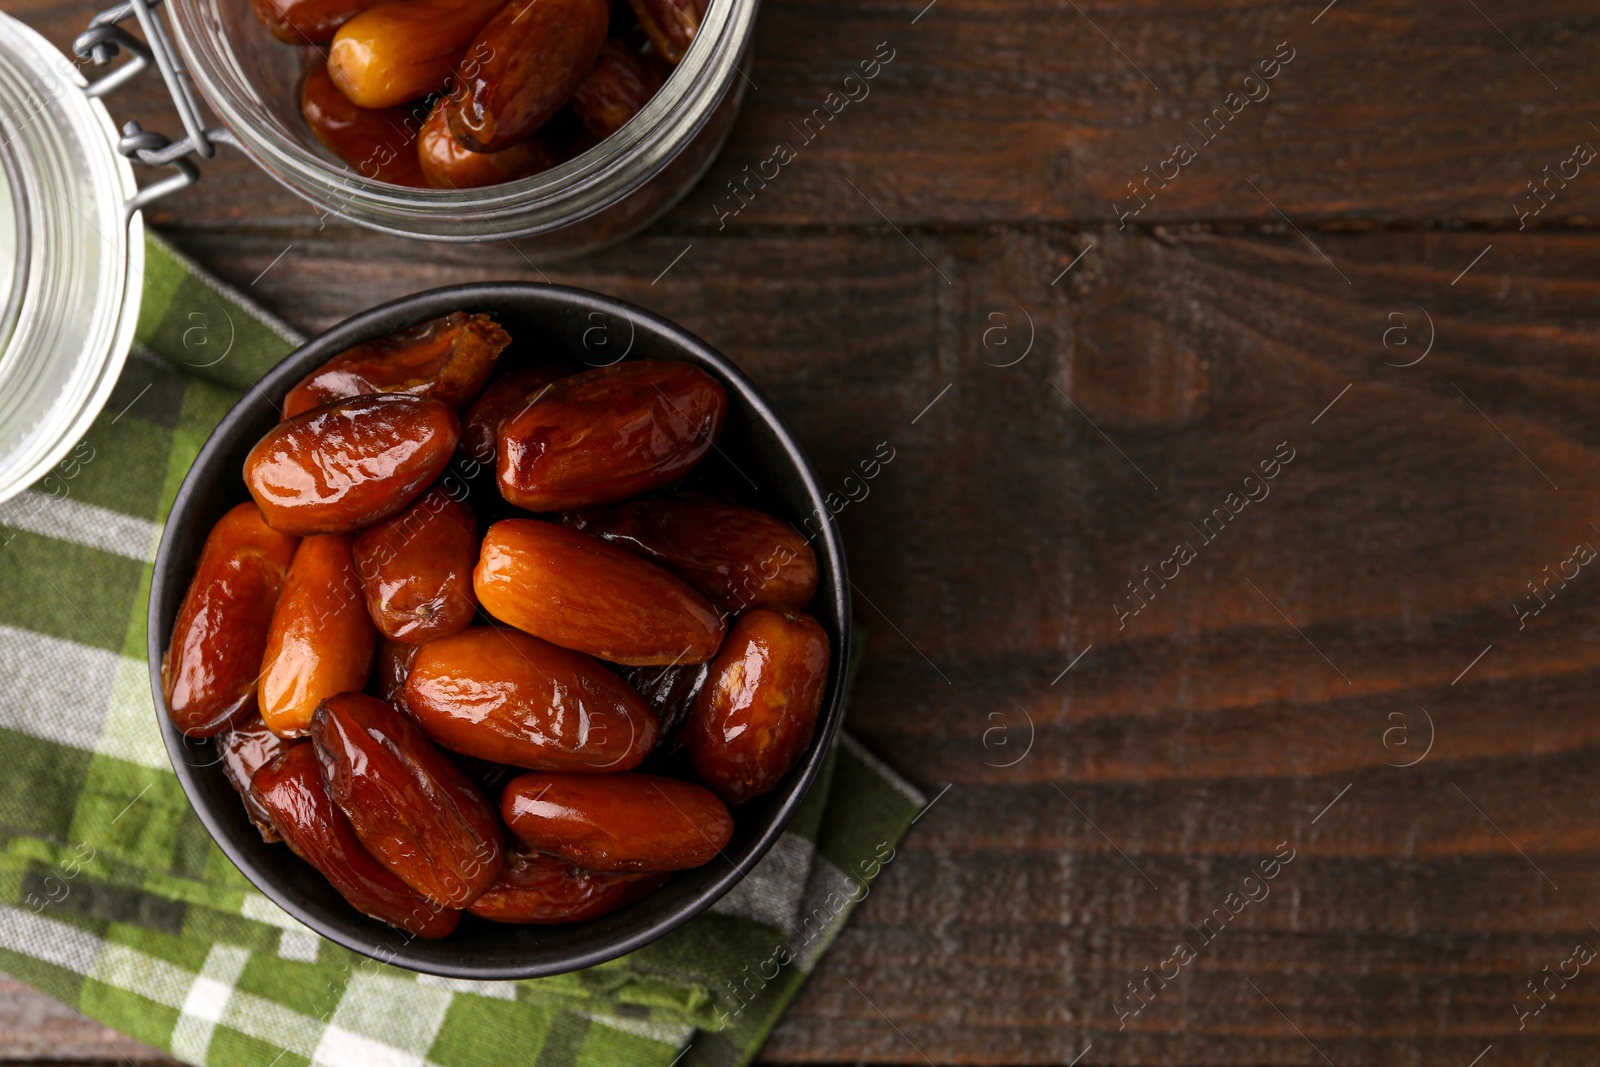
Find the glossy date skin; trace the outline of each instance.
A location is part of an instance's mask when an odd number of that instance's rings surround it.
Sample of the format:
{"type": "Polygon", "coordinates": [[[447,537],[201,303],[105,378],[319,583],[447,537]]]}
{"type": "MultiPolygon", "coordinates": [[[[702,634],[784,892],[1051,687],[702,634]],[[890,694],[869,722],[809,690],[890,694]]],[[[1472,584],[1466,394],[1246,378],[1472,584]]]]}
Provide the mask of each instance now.
{"type": "Polygon", "coordinates": [[[549,169],[560,160],[537,134],[497,152],[475,152],[460,144],[449,130],[442,97],[432,111],[418,136],[417,155],[424,180],[432,188],[451,189],[475,188],[517,180],[549,169]]]}
{"type": "Polygon", "coordinates": [[[776,787],[811,743],[828,673],[830,651],[827,635],[813,618],[803,614],[757,609],[740,616],[712,665],[710,676],[697,697],[683,730],[683,742],[699,778],[729,803],[740,803],[776,787]]]}
{"type": "Polygon", "coordinates": [[[649,39],[668,63],[675,65],[680,62],[698,33],[706,8],[705,0],[630,0],[630,5],[649,39]]]}
{"type": "Polygon", "coordinates": [[[276,759],[257,772],[251,788],[282,838],[297,855],[323,874],[340,894],[357,910],[424,939],[438,939],[451,933],[459,923],[460,911],[441,907],[414,891],[366,851],[345,814],[334,805],[325,786],[313,744],[288,745],[276,759]]]}
{"type": "Polygon", "coordinates": [[[289,419],[317,407],[366,394],[403,393],[440,401],[460,412],[479,395],[494,369],[497,358],[510,342],[510,336],[489,316],[458,311],[357,345],[342,352],[298,382],[285,397],[282,415],[289,419]]]}
{"type": "Polygon", "coordinates": [[[459,438],[460,424],[455,412],[441,401],[400,394],[354,397],[308,411],[278,424],[251,450],[244,467],[246,484],[267,522],[278,531],[298,535],[350,532],[387,518],[406,507],[445,469],[459,438]]]}
{"type": "Polygon", "coordinates": [[[508,853],[505,867],[497,881],[466,909],[472,914],[495,922],[525,924],[555,924],[585,921],[603,916],[659,888],[671,875],[664,873],[628,873],[587,871],[523,846],[513,846],[508,853]]]}
{"type": "Polygon", "coordinates": [[[254,13],[276,38],[290,44],[326,44],[342,24],[374,4],[378,0],[251,0],[254,13]]]}
{"type": "Polygon", "coordinates": [[[654,73],[636,53],[620,40],[613,37],[606,40],[593,67],[575,89],[571,102],[573,111],[590,135],[602,140],[619,130],[650,100],[661,84],[654,73]]]}
{"type": "MultiPolygon", "coordinates": [[[[427,184],[417,158],[413,122],[405,108],[364,109],[350,103],[334,85],[325,68],[318,66],[308,72],[301,89],[301,113],[311,130],[326,147],[357,172],[365,177],[404,186],[421,187],[427,184]]],[[[292,415],[318,404],[306,404],[286,413],[292,415]]],[[[292,390],[285,407],[292,405],[294,394],[292,390]]]]}
{"type": "Polygon", "coordinates": [[[481,606],[495,618],[559,646],[620,664],[639,666],[702,662],[713,657],[721,643],[726,624],[709,602],[680,579],[660,567],[590,535],[533,519],[506,519],[491,526],[482,543],[473,581],[481,606]]]}
{"type": "Polygon", "coordinates": [[[477,786],[412,723],[385,703],[360,693],[342,693],[324,701],[314,715],[311,733],[331,800],[342,810],[369,853],[414,890],[442,907],[461,908],[471,903],[498,878],[504,861],[502,832],[496,811],[477,786]]]}
{"type": "Polygon", "coordinates": [[[708,789],[689,782],[634,772],[603,777],[537,773],[520,776],[507,786],[500,803],[504,822],[525,844],[589,871],[671,872],[697,867],[716,857],[731,838],[734,823],[725,805],[708,789]]]}
{"type": "Polygon", "coordinates": [[[505,0],[389,0],[371,7],[341,25],[328,49],[327,68],[333,82],[350,101],[364,108],[388,108],[445,88],[454,70],[473,71],[493,53],[472,46],[474,39],[505,0]]]}
{"type": "Polygon", "coordinates": [[[728,404],[725,389],[709,375],[687,362],[637,360],[588,371],[562,380],[536,404],[501,423],[496,476],[505,500],[531,511],[559,511],[616,502],[665,486],[689,471],[711,450],[725,422],[728,404]]]}
{"type": "Polygon", "coordinates": [[[533,769],[573,772],[626,771],[638,765],[653,747],[660,732],[654,713],[627,684],[593,660],[516,631],[493,627],[475,627],[419,648],[404,687],[403,706],[426,734],[443,747],[485,760],[533,769]]]}
{"type": "Polygon", "coordinates": [[[226,512],[207,536],[196,571],[177,614],[168,648],[161,661],[164,700],[174,725],[188,737],[208,737],[219,733],[256,706],[257,682],[273,614],[299,541],[268,526],[254,503],[243,503],[226,512]]]}
{"type": "Polygon", "coordinates": [[[496,461],[499,431],[504,420],[520,412],[543,395],[554,382],[570,375],[571,370],[557,363],[550,362],[531,367],[513,368],[493,381],[469,410],[463,420],[461,447],[466,454],[483,465],[492,467],[496,461]]]}
{"type": "Polygon", "coordinates": [[[435,485],[402,513],[362,531],[353,542],[353,556],[369,615],[383,638],[414,645],[457,633],[469,626],[478,607],[471,578],[478,554],[477,524],[472,511],[435,485]]]}
{"type": "Polygon", "coordinates": [[[631,501],[614,507],[565,513],[562,524],[590,534],[671,569],[725,611],[736,612],[755,607],[804,609],[814,597],[819,579],[815,555],[804,537],[788,525],[762,512],[695,494],[673,493],[631,501]]]}
{"type": "Polygon", "coordinates": [[[303,539],[274,612],[267,645],[260,667],[259,710],[266,725],[282,738],[306,735],[319,702],[335,694],[363,689],[369,675],[377,636],[361,595],[349,535],[320,535],[303,539]]]}
{"type": "Polygon", "coordinates": [[[272,825],[270,815],[250,788],[254,773],[277,757],[286,743],[267,728],[258,715],[238,725],[218,738],[217,743],[225,775],[243,799],[248,816],[267,843],[279,843],[282,839],[272,825]]]}
{"type": "Polygon", "coordinates": [[[456,69],[457,84],[444,105],[448,128],[463,146],[477,152],[501,151],[531,136],[567,102],[595,62],[606,39],[611,10],[607,0],[510,0],[481,30],[468,53],[486,56],[482,61],[456,69]]]}

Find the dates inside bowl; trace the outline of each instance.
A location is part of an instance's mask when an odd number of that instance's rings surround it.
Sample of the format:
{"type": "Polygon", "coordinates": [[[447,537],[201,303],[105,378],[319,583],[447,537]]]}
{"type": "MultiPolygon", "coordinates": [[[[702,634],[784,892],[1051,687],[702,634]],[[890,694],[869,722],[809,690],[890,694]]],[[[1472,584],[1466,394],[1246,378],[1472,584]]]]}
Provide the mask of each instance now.
{"type": "MultiPolygon", "coordinates": [[[[581,290],[537,284],[504,283],[450,287],[414,295],[357,315],[293,352],[227,415],[202,449],[175,500],[156,559],[148,621],[152,685],[163,736],[177,774],[200,819],[225,853],[265,895],[316,931],[353,950],[408,969],[458,978],[497,980],[545,976],[593,965],[649,943],[702,911],[744,877],[782,832],[816,776],[841,721],[851,632],[844,558],[817,480],[793,435],[752,383],[724,357],[679,327],[630,305],[581,290]],[[724,845],[685,870],[656,863],[635,884],[627,872],[589,874],[557,862],[566,844],[539,841],[544,828],[504,837],[523,875],[544,863],[565,892],[587,877],[608,894],[610,911],[592,919],[595,908],[570,909],[579,921],[550,924],[543,918],[510,923],[486,918],[495,908],[467,909],[446,936],[412,935],[355,909],[323,875],[298,856],[293,833],[275,845],[263,839],[260,808],[247,809],[229,776],[222,731],[181,733],[167,710],[161,666],[209,533],[228,511],[253,500],[244,472],[257,443],[279,431],[286,395],[340,352],[457,312],[488,316],[510,337],[498,372],[559,362],[570,376],[634,361],[672,361],[699,369],[727,396],[715,446],[692,467],[634,493],[665,494],[662,514],[617,515],[620,505],[590,494],[573,506],[591,509],[576,517],[527,510],[509,501],[494,461],[480,463],[466,437],[432,485],[470,507],[478,541],[490,536],[503,552],[570,551],[569,544],[600,544],[596,562],[625,570],[624,548],[655,539],[652,559],[669,559],[701,513],[724,522],[729,508],[756,510],[802,532],[820,528],[808,545],[816,560],[816,591],[808,606],[777,603],[769,610],[755,606],[763,595],[794,598],[787,585],[774,592],[735,591],[687,569],[681,595],[707,614],[707,634],[720,642],[741,611],[809,611],[833,653],[818,660],[825,674],[814,731],[785,741],[797,754],[791,768],[760,794],[746,799],[747,780],[697,779],[692,751],[664,742],[639,763],[635,753],[603,770],[626,776],[634,789],[663,778],[694,782],[713,807],[720,792],[733,820],[724,845]]],[[[478,752],[453,749],[449,730],[431,730],[428,715],[449,716],[448,705],[417,707],[412,716],[441,750],[435,753],[408,724],[384,719],[383,700],[394,695],[400,708],[407,692],[387,677],[406,634],[398,623],[382,635],[366,689],[376,722],[407,736],[419,781],[435,780],[456,764],[480,784],[459,788],[497,804],[506,780],[571,777],[541,767],[501,768],[478,752]]],[[[615,684],[651,706],[666,730],[685,715],[711,716],[716,709],[664,708],[657,699],[684,700],[671,686],[643,684],[639,672],[658,682],[676,672],[701,682],[718,671],[712,643],[676,661],[635,650],[612,650],[613,639],[602,633],[595,648],[611,656],[615,684]]],[[[583,647],[590,635],[547,625],[536,588],[508,606],[495,583],[517,575],[515,565],[480,579],[478,628],[510,623],[524,629],[526,642],[583,647]]],[[[564,419],[583,414],[587,400],[580,384],[557,394],[539,431],[559,439],[564,419]]],[[[284,752],[318,749],[329,771],[330,726],[282,732],[284,752]]],[[[413,502],[425,487],[397,478],[399,498],[372,523],[401,523],[427,508],[413,502]]],[[[439,677],[479,662],[470,655],[406,656],[439,677]]],[[[361,825],[342,837],[348,850],[358,838],[382,854],[391,825],[361,825]]],[[[323,523],[301,542],[319,545],[360,535],[323,523]]],[[[405,398],[388,403],[398,411],[443,403],[405,398]]],[[[402,881],[444,893],[408,871],[402,881]]],[[[355,786],[339,781],[333,800],[355,786]]],[[[411,700],[427,698],[419,681],[411,700]]],[[[593,774],[596,787],[613,774],[593,774]]]]}

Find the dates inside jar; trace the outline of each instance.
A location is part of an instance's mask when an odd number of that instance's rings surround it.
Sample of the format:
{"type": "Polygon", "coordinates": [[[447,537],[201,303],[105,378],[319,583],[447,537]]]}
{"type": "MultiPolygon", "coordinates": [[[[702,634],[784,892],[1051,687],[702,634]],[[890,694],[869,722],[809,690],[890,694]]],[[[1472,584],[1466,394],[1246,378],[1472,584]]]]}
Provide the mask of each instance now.
{"type": "Polygon", "coordinates": [[[467,189],[515,181],[561,165],[614,134],[647,104],[693,40],[704,14],[704,0],[648,0],[630,5],[600,0],[249,0],[256,17],[278,40],[316,52],[321,65],[305,79],[301,92],[302,118],[327,149],[365,178],[400,186],[467,189]]]}

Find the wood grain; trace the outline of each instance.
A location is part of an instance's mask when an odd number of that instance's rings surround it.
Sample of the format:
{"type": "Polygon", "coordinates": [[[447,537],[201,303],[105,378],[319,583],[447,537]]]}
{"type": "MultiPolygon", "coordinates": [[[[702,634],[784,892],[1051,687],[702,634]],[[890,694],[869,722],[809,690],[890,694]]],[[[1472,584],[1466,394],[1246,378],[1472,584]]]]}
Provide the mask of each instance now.
{"type": "Polygon", "coordinates": [[[0,976],[0,1062],[22,1067],[32,1063],[123,1063],[163,1067],[174,1062],[160,1053],[93,1022],[69,1007],[4,976],[0,976]]]}
{"type": "MultiPolygon", "coordinates": [[[[780,0],[762,7],[747,111],[719,162],[669,224],[701,232],[718,230],[719,212],[735,205],[727,186],[787,142],[799,155],[728,224],[730,229],[845,223],[883,227],[879,211],[900,226],[1051,220],[1116,221],[1114,201],[1134,205],[1126,183],[1140,181],[1183,140],[1198,154],[1134,221],[1143,225],[1195,220],[1279,221],[1274,204],[1297,220],[1375,223],[1444,217],[1516,229],[1515,200],[1534,204],[1526,184],[1570,157],[1575,144],[1597,138],[1588,103],[1600,88],[1600,69],[1591,61],[1596,14],[1581,0],[1479,6],[1494,19],[1454,0],[1419,0],[1373,8],[1342,2],[1318,17],[1322,1],[1268,6],[1207,1],[1064,4],[1042,0],[941,0],[914,22],[927,0],[861,5],[818,0],[780,0]],[[860,62],[874,58],[882,42],[895,57],[834,118],[802,125],[860,62]],[[1224,102],[1284,41],[1294,58],[1246,104],[1224,102]],[[1221,106],[1229,112],[1208,130],[1201,124],[1221,106]]],[[[315,223],[315,213],[229,149],[206,167],[207,181],[152,212],[157,225],[201,219],[220,230],[245,225],[292,229],[315,223]]],[[[65,48],[96,5],[78,0],[15,0],[8,8],[65,48]]],[[[1532,224],[1586,223],[1600,215],[1600,177],[1590,165],[1562,189],[1532,224]]],[[[147,77],[118,91],[110,101],[113,114],[173,132],[178,127],[157,79],[147,77]]]]}
{"type": "MultiPolygon", "coordinates": [[[[1600,606],[1585,568],[1522,626],[1512,605],[1583,541],[1600,547],[1600,365],[1596,365],[1600,179],[1584,172],[1522,233],[1511,200],[1578,141],[1593,138],[1595,15],[1577,2],[1363,5],[1067,4],[955,0],[869,5],[780,0],[764,8],[748,108],[711,177],[657,227],[617,248],[570,264],[531,263],[510,245],[429,246],[329,227],[239,159],[219,158],[201,186],[162,206],[156,220],[185,251],[308,333],[376,302],[435,285],[491,278],[544,278],[612,293],[675,319],[728,353],[773,396],[832,488],[886,441],[896,458],[840,513],[868,646],[850,728],[933,795],[945,787],[772,1036],[768,1062],[1470,1065],[1590,1063],[1600,1019],[1600,980],[1584,971],[1520,1032],[1514,1003],[1581,938],[1600,946],[1600,793],[1594,783],[1600,606]],[[723,231],[716,227],[716,195],[883,39],[898,50],[866,99],[852,105],[723,231]],[[1127,229],[1119,230],[1109,201],[1284,39],[1297,56],[1127,229]],[[1194,930],[1283,842],[1295,858],[1209,942],[1194,930]],[[1135,1016],[1130,990],[1183,939],[1199,951],[1135,1016]],[[1292,448],[1261,500],[1260,462],[1292,448]]],[[[1,992],[0,1057],[101,1060],[29,994],[1,992]]],[[[22,14],[64,42],[90,7],[26,0],[22,14]]],[[[128,89],[129,113],[155,113],[150,87],[128,89]]]]}

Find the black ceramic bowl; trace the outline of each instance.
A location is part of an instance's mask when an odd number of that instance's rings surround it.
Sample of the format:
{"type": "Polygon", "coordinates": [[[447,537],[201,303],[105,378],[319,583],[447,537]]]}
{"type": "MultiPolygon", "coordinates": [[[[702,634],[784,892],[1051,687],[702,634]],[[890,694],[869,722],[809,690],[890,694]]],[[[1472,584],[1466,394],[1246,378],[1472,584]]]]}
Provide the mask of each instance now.
{"type": "Polygon", "coordinates": [[[704,910],[743,878],[780,835],[815,778],[842,719],[851,626],[845,560],[814,472],[791,432],[755,386],[727,359],[688,332],[639,308],[586,291],[539,284],[501,283],[447,287],[409,296],[350,318],[292,353],[228,413],[208,440],[177,494],[155,562],[147,630],[151,679],[161,730],[175,770],[197,814],[222,850],[263,894],[314,930],[347,948],[411,970],[464,979],[499,980],[546,976],[597,964],[648,944],[704,910]],[[814,533],[821,583],[811,610],[832,640],[832,665],[813,743],[781,787],[734,810],[735,834],[721,857],[700,868],[677,874],[664,888],[610,915],[585,923],[561,926],[517,926],[492,923],[467,915],[450,938],[420,941],[356,911],[317,872],[282,845],[265,845],[221,769],[215,742],[187,739],[170,724],[163,699],[159,663],[206,535],[225,510],[249,498],[241,472],[248,450],[279,419],[278,406],[289,388],[310,370],[353,344],[457,310],[490,313],[511,333],[515,351],[566,356],[579,365],[601,366],[626,358],[688,360],[715,376],[729,392],[730,412],[723,438],[710,458],[753,504],[814,533]]]}

